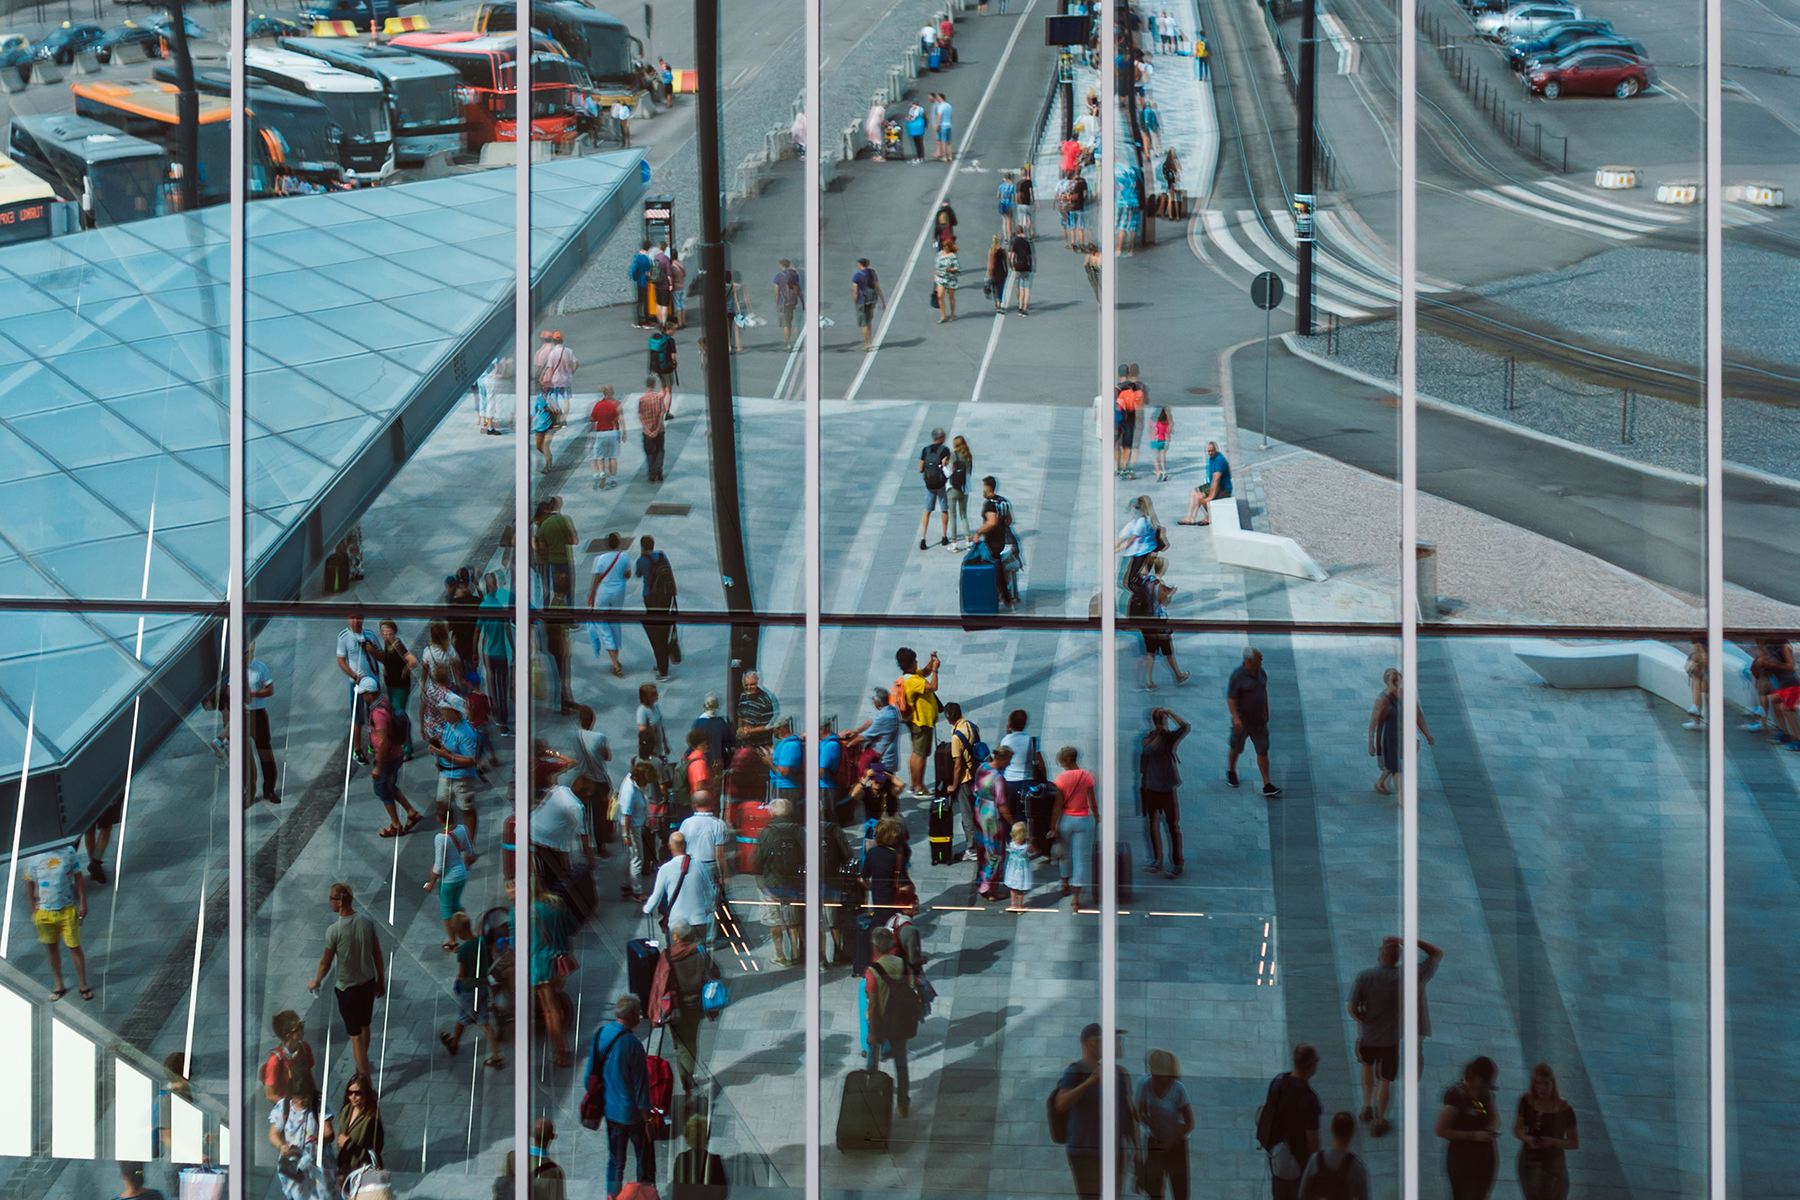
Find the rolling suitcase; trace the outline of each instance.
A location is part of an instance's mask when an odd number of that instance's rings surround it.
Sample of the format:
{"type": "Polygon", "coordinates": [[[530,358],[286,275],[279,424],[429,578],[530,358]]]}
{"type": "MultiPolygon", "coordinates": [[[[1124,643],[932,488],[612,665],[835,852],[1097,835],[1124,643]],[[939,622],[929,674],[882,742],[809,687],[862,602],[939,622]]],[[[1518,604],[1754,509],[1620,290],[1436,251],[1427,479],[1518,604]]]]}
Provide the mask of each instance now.
{"type": "Polygon", "coordinates": [[[938,47],[934,45],[929,54],[928,63],[929,70],[936,72],[940,70],[942,65],[942,50],[938,47]]]}
{"type": "Polygon", "coordinates": [[[1028,785],[1025,798],[1026,816],[1030,838],[1039,846],[1041,853],[1048,853],[1048,840],[1055,803],[1055,791],[1049,783],[1033,783],[1028,785]]]}
{"type": "Polygon", "coordinates": [[[893,1103],[893,1079],[881,1071],[864,1069],[851,1072],[846,1078],[836,1131],[836,1146],[841,1151],[870,1149],[885,1150],[890,1137],[893,1103]]]}
{"type": "Polygon", "coordinates": [[[953,801],[950,797],[941,795],[931,801],[928,818],[928,837],[930,849],[930,861],[934,866],[952,863],[954,819],[953,801]]]}
{"type": "Polygon", "coordinates": [[[343,592],[349,585],[350,561],[347,555],[339,551],[326,556],[323,566],[323,590],[325,594],[335,594],[343,592]]]}
{"type": "Polygon", "coordinates": [[[963,615],[994,615],[998,613],[998,566],[991,560],[965,558],[960,571],[960,610],[963,615]]]}
{"type": "Polygon", "coordinates": [[[649,999],[660,950],[659,943],[653,939],[639,938],[627,942],[627,970],[629,991],[636,995],[644,1009],[648,1012],[649,999]]]}
{"type": "Polygon", "coordinates": [[[646,1070],[650,1103],[650,1111],[646,1120],[651,1138],[661,1140],[671,1137],[671,1116],[674,1085],[674,1074],[668,1060],[658,1055],[646,1055],[646,1070]]]}

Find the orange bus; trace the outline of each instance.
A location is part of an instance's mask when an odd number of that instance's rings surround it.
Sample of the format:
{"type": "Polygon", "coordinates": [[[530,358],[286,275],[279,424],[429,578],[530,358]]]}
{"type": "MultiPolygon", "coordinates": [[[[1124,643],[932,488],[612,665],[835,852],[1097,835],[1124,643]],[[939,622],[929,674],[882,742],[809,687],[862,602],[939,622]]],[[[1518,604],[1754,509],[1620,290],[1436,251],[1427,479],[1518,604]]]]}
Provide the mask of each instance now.
{"type": "MultiPolygon", "coordinates": [[[[485,36],[470,32],[417,32],[395,35],[389,44],[455,68],[467,123],[466,148],[473,152],[487,143],[516,140],[516,32],[485,36]]],[[[531,140],[567,145],[579,137],[578,123],[592,85],[584,66],[558,52],[551,40],[539,34],[533,36],[531,140]]]]}

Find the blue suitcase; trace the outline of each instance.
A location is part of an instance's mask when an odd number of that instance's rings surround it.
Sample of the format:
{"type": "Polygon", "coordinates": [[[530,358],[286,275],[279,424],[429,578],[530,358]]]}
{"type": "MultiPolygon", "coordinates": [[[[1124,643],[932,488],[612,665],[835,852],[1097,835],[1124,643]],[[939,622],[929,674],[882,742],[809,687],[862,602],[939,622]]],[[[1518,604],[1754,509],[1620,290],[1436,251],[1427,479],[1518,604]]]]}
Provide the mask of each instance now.
{"type": "Polygon", "coordinates": [[[929,54],[928,66],[931,71],[940,71],[942,62],[942,50],[935,45],[931,50],[929,54]]]}
{"type": "Polygon", "coordinates": [[[965,559],[960,572],[960,610],[963,615],[995,615],[999,612],[998,595],[998,567],[994,562],[983,559],[965,559]]]}

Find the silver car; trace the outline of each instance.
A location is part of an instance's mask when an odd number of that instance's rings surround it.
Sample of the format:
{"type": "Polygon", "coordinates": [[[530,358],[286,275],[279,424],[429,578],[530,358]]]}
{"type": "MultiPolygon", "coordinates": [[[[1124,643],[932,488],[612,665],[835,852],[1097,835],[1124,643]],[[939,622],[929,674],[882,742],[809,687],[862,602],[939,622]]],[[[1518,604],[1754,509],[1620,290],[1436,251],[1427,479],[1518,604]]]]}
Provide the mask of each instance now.
{"type": "Polygon", "coordinates": [[[1554,24],[1583,17],[1582,10],[1572,5],[1541,3],[1515,4],[1504,11],[1492,11],[1481,14],[1475,21],[1476,32],[1491,39],[1503,41],[1510,37],[1533,34],[1554,24]]]}

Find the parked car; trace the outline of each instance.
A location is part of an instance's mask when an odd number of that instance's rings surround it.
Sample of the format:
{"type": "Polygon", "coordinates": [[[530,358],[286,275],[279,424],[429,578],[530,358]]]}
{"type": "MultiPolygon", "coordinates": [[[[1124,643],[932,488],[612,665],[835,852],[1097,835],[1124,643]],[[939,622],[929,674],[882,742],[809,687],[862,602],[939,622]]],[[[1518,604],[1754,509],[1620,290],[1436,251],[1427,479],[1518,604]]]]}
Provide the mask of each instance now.
{"type": "Polygon", "coordinates": [[[15,33],[0,34],[0,53],[18,49],[22,49],[30,52],[34,52],[29,39],[26,35],[15,33]]]}
{"type": "Polygon", "coordinates": [[[29,84],[31,76],[32,66],[36,59],[34,51],[27,46],[10,45],[0,48],[0,70],[11,70],[16,72],[21,85],[29,84]]]}
{"type": "Polygon", "coordinates": [[[93,47],[96,56],[101,63],[110,63],[126,46],[142,46],[147,57],[161,57],[161,43],[165,32],[149,25],[139,25],[131,20],[106,31],[93,47]]]}
{"type": "Polygon", "coordinates": [[[372,21],[381,22],[399,15],[396,0],[314,0],[299,11],[299,19],[309,27],[320,21],[335,20],[348,20],[354,22],[359,29],[366,30],[372,21]]]}
{"type": "Polygon", "coordinates": [[[1567,95],[1612,95],[1622,99],[1628,99],[1653,85],[1656,79],[1653,63],[1614,52],[1581,52],[1553,64],[1534,69],[1526,76],[1530,90],[1551,100],[1567,95]]]}
{"type": "Polygon", "coordinates": [[[1534,58],[1552,57],[1563,47],[1585,38],[1610,34],[1614,31],[1609,21],[1594,19],[1584,19],[1562,22],[1548,27],[1533,35],[1524,35],[1511,39],[1508,49],[1509,64],[1515,72],[1524,61],[1534,58]]]}
{"type": "Polygon", "coordinates": [[[1518,5],[1500,12],[1487,12],[1476,18],[1475,25],[1477,32],[1493,40],[1503,41],[1512,36],[1532,35],[1554,24],[1583,17],[1580,9],[1569,5],[1540,3],[1518,5]]]}
{"type": "Polygon", "coordinates": [[[1521,69],[1522,73],[1529,73],[1539,69],[1558,66],[1567,60],[1591,52],[1602,52],[1615,53],[1648,63],[1651,59],[1644,46],[1640,43],[1612,35],[1603,35],[1579,40],[1550,53],[1528,59],[1521,69]]]}
{"type": "Polygon", "coordinates": [[[276,38],[304,36],[308,30],[293,20],[259,13],[247,16],[245,30],[247,39],[262,37],[276,38]]]}
{"type": "MultiPolygon", "coordinates": [[[[167,13],[150,16],[145,23],[160,34],[167,35],[173,26],[167,13]]],[[[184,17],[184,25],[189,39],[202,39],[210,36],[206,30],[190,17],[184,17]]]]}
{"type": "Polygon", "coordinates": [[[60,27],[54,30],[39,43],[36,49],[36,57],[48,60],[60,65],[70,65],[78,53],[91,48],[105,35],[100,26],[92,24],[75,24],[65,21],[60,27]]]}

